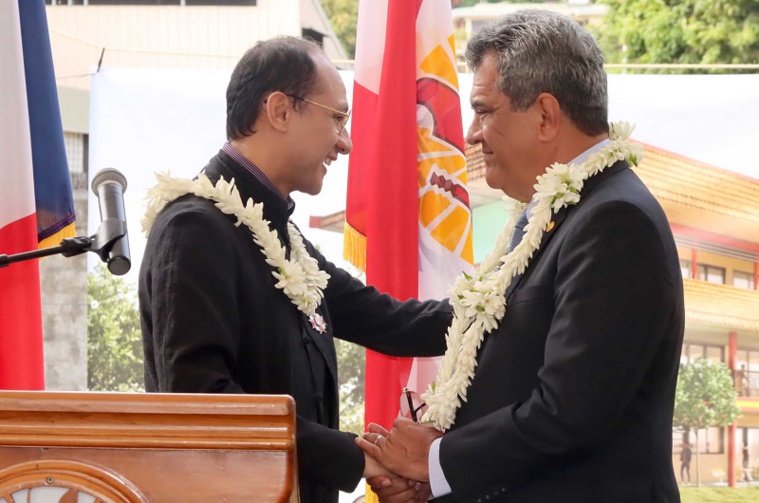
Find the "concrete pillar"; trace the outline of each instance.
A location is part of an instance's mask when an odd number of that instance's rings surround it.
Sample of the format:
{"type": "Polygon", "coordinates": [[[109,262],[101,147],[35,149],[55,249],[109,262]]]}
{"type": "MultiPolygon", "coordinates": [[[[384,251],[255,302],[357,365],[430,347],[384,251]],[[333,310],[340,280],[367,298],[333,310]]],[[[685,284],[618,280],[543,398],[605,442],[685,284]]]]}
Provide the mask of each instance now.
{"type": "MultiPolygon", "coordinates": [[[[86,253],[75,257],[66,258],[60,255],[52,256],[42,260],[40,266],[42,311],[43,319],[45,368],[46,389],[54,391],[87,391],[87,282],[86,253]]],[[[77,217],[76,224],[76,235],[87,235],[87,172],[72,172],[72,186],[77,217]]]]}

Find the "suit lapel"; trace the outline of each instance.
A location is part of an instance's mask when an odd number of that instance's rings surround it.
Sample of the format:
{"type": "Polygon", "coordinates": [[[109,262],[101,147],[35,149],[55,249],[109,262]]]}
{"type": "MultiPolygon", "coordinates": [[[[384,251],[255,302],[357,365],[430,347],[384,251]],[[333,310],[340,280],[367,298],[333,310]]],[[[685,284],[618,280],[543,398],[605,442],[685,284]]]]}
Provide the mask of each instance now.
{"type": "MultiPolygon", "coordinates": [[[[567,216],[574,208],[574,206],[563,208],[553,216],[552,220],[547,229],[543,230],[540,247],[535,251],[528,267],[528,269],[537,262],[542,251],[546,249],[550,241],[557,232],[559,227],[565,220],[567,216]]],[[[581,192],[581,201],[577,204],[582,204],[582,200],[600,183],[606,178],[628,167],[624,161],[620,161],[586,181],[581,192]]],[[[523,278],[524,274],[514,277],[505,294],[507,303],[512,294],[517,288],[523,278]]]]}
{"type": "MultiPolygon", "coordinates": [[[[548,228],[543,230],[540,247],[534,253],[532,258],[528,266],[528,269],[537,261],[541,252],[545,249],[552,238],[556,233],[559,227],[566,217],[568,213],[568,208],[564,207],[558,213],[554,215],[548,226],[548,228]]],[[[513,292],[520,284],[524,274],[520,274],[513,278],[511,283],[507,289],[505,295],[507,302],[513,292]]]]}
{"type": "Polygon", "coordinates": [[[311,326],[311,322],[305,314],[301,315],[305,318],[306,327],[316,348],[324,360],[328,368],[334,383],[338,383],[336,354],[331,336],[331,327],[328,326],[326,331],[323,333],[319,333],[316,329],[311,326]]]}

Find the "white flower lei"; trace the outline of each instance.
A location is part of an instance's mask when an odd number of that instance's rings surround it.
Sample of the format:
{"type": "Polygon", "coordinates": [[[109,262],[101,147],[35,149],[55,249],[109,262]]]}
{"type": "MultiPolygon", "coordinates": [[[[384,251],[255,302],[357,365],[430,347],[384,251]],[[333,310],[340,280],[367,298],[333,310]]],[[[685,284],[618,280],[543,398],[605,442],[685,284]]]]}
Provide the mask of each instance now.
{"type": "Polygon", "coordinates": [[[507,251],[517,220],[526,205],[511,200],[512,217],[499,236],[494,249],[483,261],[478,272],[472,275],[464,274],[458,278],[449,294],[453,312],[453,321],[447,332],[447,349],[436,379],[422,398],[429,407],[422,418],[423,422],[430,422],[440,429],[448,429],[454,424],[456,412],[466,398],[467,390],[474,376],[477,352],[486,334],[497,327],[506,311],[505,293],[514,277],[524,273],[535,251],[539,249],[544,231],[551,221],[552,213],[558,212],[562,207],[578,204],[584,181],[625,158],[630,166],[636,166],[643,157],[642,145],[625,142],[635,128],[630,123],[610,123],[610,142],[579,165],[567,165],[556,163],[546,169],[545,174],[538,176],[532,201],[536,203],[531,212],[521,241],[510,254],[507,251]]]}
{"type": "Polygon", "coordinates": [[[292,252],[292,259],[286,259],[286,250],[280,243],[277,232],[270,229],[268,221],[263,218],[263,203],[255,203],[250,197],[244,206],[238,191],[234,184],[234,180],[227,182],[221,177],[215,185],[204,175],[200,174],[196,180],[173,178],[168,174],[155,174],[158,182],[148,193],[148,207],[142,222],[142,230],[147,235],[158,213],[170,202],[189,193],[214,201],[217,208],[224,213],[234,215],[237,219],[236,225],[245,224],[252,232],[254,242],[260,246],[268,264],[273,267],[272,273],[277,280],[276,288],[282,289],[287,296],[300,311],[312,317],[323,298],[323,291],[330,277],[326,272],[319,270],[317,261],[308,254],[301,235],[292,223],[288,221],[288,231],[292,252]]]}

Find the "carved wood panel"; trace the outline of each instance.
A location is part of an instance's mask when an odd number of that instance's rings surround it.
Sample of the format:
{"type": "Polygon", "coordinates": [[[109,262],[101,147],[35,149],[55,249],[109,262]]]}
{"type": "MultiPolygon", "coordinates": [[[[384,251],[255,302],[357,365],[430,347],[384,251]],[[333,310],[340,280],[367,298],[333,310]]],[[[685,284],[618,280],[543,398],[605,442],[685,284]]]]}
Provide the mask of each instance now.
{"type": "Polygon", "coordinates": [[[128,481],[117,474],[93,465],[69,460],[52,459],[20,463],[0,471],[0,502],[5,503],[146,503],[144,496],[128,481]]]}

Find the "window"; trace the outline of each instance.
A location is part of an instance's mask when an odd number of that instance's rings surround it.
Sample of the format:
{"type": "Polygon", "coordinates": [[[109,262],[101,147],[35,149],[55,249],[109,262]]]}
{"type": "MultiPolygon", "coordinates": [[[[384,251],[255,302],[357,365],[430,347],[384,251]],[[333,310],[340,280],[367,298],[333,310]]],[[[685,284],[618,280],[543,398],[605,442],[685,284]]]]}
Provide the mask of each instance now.
{"type": "MultiPolygon", "coordinates": [[[[724,454],[724,428],[718,427],[709,427],[698,431],[698,452],[702,454],[724,454]]],[[[688,430],[673,429],[673,453],[679,455],[682,449],[682,445],[686,442],[691,445],[695,454],[696,449],[694,448],[696,441],[696,433],[688,430]]]]}
{"type": "Polygon", "coordinates": [[[184,0],[184,4],[187,6],[212,5],[237,6],[256,6],[257,0],[184,0]]]}
{"type": "Polygon", "coordinates": [[[698,432],[698,452],[705,454],[720,454],[724,453],[724,429],[719,427],[710,427],[698,432]]]}
{"type": "Polygon", "coordinates": [[[735,366],[736,370],[740,370],[744,375],[744,387],[743,394],[746,396],[759,396],[759,350],[755,349],[738,349],[736,353],[736,359],[735,366]]]}
{"type": "Polygon", "coordinates": [[[698,344],[684,343],[682,347],[681,358],[681,363],[686,364],[691,362],[699,358],[705,358],[711,361],[724,362],[724,346],[698,344]]]}
{"type": "Polygon", "coordinates": [[[686,279],[687,278],[692,278],[692,273],[691,275],[692,270],[691,261],[689,260],[682,260],[682,259],[678,262],[680,262],[680,266],[682,278],[686,279]]]}
{"type": "Polygon", "coordinates": [[[704,281],[717,284],[725,284],[725,268],[704,264],[698,264],[697,267],[698,279],[704,281]]]}
{"type": "Polygon", "coordinates": [[[69,171],[73,173],[85,171],[85,144],[84,139],[85,135],[77,133],[72,133],[64,132],[64,141],[69,171]]]}
{"type": "Polygon", "coordinates": [[[705,349],[705,358],[710,361],[719,362],[723,361],[724,347],[706,346],[705,349]]]}
{"type": "Polygon", "coordinates": [[[735,270],[733,273],[733,286],[740,288],[752,290],[754,289],[754,275],[751,273],[740,271],[735,270]]]}

